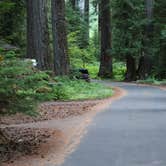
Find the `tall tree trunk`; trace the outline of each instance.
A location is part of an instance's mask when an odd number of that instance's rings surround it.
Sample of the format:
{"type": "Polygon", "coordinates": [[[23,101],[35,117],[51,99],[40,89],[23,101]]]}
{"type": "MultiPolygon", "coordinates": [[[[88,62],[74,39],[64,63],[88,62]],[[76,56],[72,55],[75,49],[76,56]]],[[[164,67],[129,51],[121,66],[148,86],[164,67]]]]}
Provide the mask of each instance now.
{"type": "Polygon", "coordinates": [[[84,35],[85,45],[88,46],[89,44],[89,0],[85,0],[84,3],[84,18],[85,24],[86,28],[85,26],[85,31],[84,35]]]}
{"type": "Polygon", "coordinates": [[[103,77],[108,78],[112,76],[112,65],[111,48],[111,15],[110,4],[110,0],[100,0],[99,5],[99,24],[100,30],[101,48],[100,67],[98,75],[101,77],[103,77]]]}
{"type": "Polygon", "coordinates": [[[147,18],[151,20],[153,17],[153,10],[154,0],[146,0],[146,6],[147,18]]]}
{"type": "Polygon", "coordinates": [[[159,72],[158,77],[161,79],[166,79],[166,59],[165,52],[166,48],[165,50],[166,47],[165,38],[161,39],[160,40],[160,51],[158,59],[159,63],[158,70],[158,74],[159,72]]]}
{"type": "Polygon", "coordinates": [[[67,42],[66,24],[65,15],[65,1],[63,0],[52,0],[52,20],[53,38],[54,56],[54,70],[56,75],[67,75],[69,71],[69,59],[67,49],[68,51],[67,42]]]}
{"type": "Polygon", "coordinates": [[[27,3],[27,50],[26,57],[29,58],[36,58],[35,53],[34,35],[35,27],[34,22],[35,24],[34,15],[35,17],[34,12],[34,4],[32,4],[33,0],[28,0],[26,1],[27,3]]]}
{"type": "Polygon", "coordinates": [[[77,10],[76,9],[78,6],[78,0],[71,0],[69,1],[73,9],[73,10],[77,10]]]}
{"type": "Polygon", "coordinates": [[[27,58],[35,58],[37,61],[37,65],[39,69],[43,70],[50,69],[51,65],[49,43],[48,23],[47,14],[47,7],[46,0],[27,0],[27,58]]]}
{"type": "Polygon", "coordinates": [[[137,69],[138,79],[144,80],[142,79],[146,79],[149,75],[151,71],[152,67],[152,64],[150,58],[147,56],[141,56],[139,60],[138,71],[137,69]]]}
{"type": "Polygon", "coordinates": [[[157,45],[155,47],[157,51],[155,56],[156,66],[156,70],[157,74],[156,76],[160,79],[166,79],[166,53],[165,55],[166,49],[165,34],[163,33],[161,33],[165,31],[165,16],[164,18],[166,11],[165,12],[166,6],[166,1],[161,0],[155,1],[154,10],[155,25],[154,35],[155,37],[155,43],[159,43],[157,44],[159,45],[155,44],[157,45]]]}
{"type": "Polygon", "coordinates": [[[126,54],[126,64],[127,70],[125,76],[125,81],[132,81],[136,80],[136,63],[134,57],[132,57],[132,56],[128,54],[127,56],[126,54]]]}
{"type": "Polygon", "coordinates": [[[146,9],[147,23],[145,29],[145,36],[144,47],[145,49],[143,50],[142,55],[139,60],[138,70],[137,71],[139,80],[140,79],[146,79],[149,75],[151,73],[152,65],[151,60],[150,56],[151,57],[153,53],[152,52],[153,48],[152,50],[153,44],[153,25],[152,21],[153,17],[153,10],[154,0],[146,0],[146,9]]]}
{"type": "MultiPolygon", "coordinates": [[[[150,41],[151,39],[152,41],[153,35],[153,22],[152,24],[153,16],[153,12],[154,4],[154,0],[146,0],[146,13],[147,19],[146,32],[147,39],[148,37],[150,41]]],[[[148,44],[150,44],[149,42],[148,44]]]]}
{"type": "Polygon", "coordinates": [[[89,43],[89,0],[80,0],[79,3],[80,3],[79,5],[79,9],[80,17],[83,18],[80,24],[81,28],[80,35],[79,34],[80,38],[80,43],[79,45],[81,49],[84,49],[88,47],[89,43]]]}

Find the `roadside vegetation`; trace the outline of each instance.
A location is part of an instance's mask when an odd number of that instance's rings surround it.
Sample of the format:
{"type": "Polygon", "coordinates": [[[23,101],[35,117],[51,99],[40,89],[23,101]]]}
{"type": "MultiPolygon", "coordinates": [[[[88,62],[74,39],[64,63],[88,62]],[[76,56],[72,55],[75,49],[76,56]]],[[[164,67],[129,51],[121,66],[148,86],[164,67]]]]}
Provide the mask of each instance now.
{"type": "Polygon", "coordinates": [[[23,60],[25,59],[20,59],[14,51],[10,51],[6,52],[3,50],[1,50],[0,63],[0,106],[1,104],[0,114],[9,114],[19,112],[23,112],[32,115],[36,112],[32,111],[35,110],[38,103],[45,101],[64,101],[75,100],[96,99],[105,98],[111,96],[113,93],[112,89],[98,83],[89,83],[82,80],[77,79],[74,75],[63,77],[55,77],[51,71],[41,71],[34,67],[31,61],[23,60]]]}
{"type": "Polygon", "coordinates": [[[166,79],[161,80],[157,80],[157,79],[153,77],[150,77],[144,80],[138,80],[135,82],[139,83],[148,84],[157,85],[161,85],[162,87],[162,85],[165,86],[166,86],[166,79]]]}

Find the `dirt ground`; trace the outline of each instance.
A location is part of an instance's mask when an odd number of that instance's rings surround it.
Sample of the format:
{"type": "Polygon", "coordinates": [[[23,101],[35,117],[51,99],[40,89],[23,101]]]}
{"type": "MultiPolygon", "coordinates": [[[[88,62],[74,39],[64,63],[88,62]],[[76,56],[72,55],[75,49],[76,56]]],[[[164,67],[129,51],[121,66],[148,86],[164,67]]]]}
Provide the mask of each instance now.
{"type": "Polygon", "coordinates": [[[112,101],[121,97],[125,95],[125,91],[119,88],[115,88],[114,91],[115,92],[113,97],[101,100],[93,100],[74,102],[47,102],[40,105],[38,111],[40,116],[36,117],[31,117],[21,114],[10,116],[3,117],[0,122],[1,126],[0,125],[1,130],[5,131],[7,138],[12,141],[9,144],[5,145],[0,144],[0,165],[5,166],[49,166],[54,165],[54,166],[62,164],[66,156],[75,150],[75,149],[80,142],[81,138],[85,135],[87,127],[93,119],[94,116],[105,108],[110,105],[112,101]]]}

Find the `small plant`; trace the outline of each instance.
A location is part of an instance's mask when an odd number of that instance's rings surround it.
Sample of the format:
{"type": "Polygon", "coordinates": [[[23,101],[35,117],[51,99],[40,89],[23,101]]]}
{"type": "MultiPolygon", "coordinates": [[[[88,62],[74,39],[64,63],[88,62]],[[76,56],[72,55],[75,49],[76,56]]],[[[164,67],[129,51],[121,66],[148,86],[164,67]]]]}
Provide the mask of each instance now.
{"type": "Polygon", "coordinates": [[[105,98],[111,96],[112,96],[113,92],[111,88],[109,87],[105,87],[104,85],[97,83],[88,83],[82,80],[72,80],[68,78],[64,77],[59,77],[61,78],[56,78],[57,81],[59,82],[59,81],[63,83],[62,86],[67,94],[66,99],[67,100],[79,100],[92,99],[96,99],[105,98]]]}
{"type": "Polygon", "coordinates": [[[37,105],[37,103],[41,101],[41,100],[50,99],[50,94],[52,93],[52,89],[48,87],[47,89],[47,84],[51,78],[50,77],[49,75],[32,67],[33,66],[29,63],[28,63],[21,59],[15,57],[15,53],[10,51],[11,52],[4,53],[2,56],[0,64],[0,114],[9,114],[19,112],[23,112],[29,114],[34,115],[34,111],[37,105]]]}
{"type": "Polygon", "coordinates": [[[99,67],[99,63],[98,62],[91,64],[87,64],[86,67],[88,70],[90,74],[91,79],[92,78],[96,78],[94,79],[98,78],[99,67]]]}
{"type": "Polygon", "coordinates": [[[124,63],[122,62],[114,62],[113,65],[113,73],[114,79],[120,81],[124,80],[125,75],[126,71],[126,67],[124,63]]]}

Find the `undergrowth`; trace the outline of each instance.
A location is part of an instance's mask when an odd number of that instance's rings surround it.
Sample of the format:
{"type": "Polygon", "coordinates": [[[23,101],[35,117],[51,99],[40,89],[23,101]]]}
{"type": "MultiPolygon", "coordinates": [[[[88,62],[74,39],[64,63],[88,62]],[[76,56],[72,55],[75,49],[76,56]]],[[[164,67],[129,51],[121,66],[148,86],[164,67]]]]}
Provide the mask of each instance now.
{"type": "Polygon", "coordinates": [[[101,84],[97,83],[88,83],[82,80],[71,80],[67,78],[57,78],[58,81],[62,82],[62,84],[61,86],[65,89],[67,96],[66,100],[76,100],[93,99],[99,99],[108,97],[112,95],[113,93],[112,89],[101,84]]]}
{"type": "Polygon", "coordinates": [[[32,115],[36,115],[35,110],[38,104],[39,103],[44,101],[71,100],[78,100],[89,99],[104,98],[112,95],[112,89],[97,83],[88,83],[82,80],[72,79],[68,77],[52,77],[52,74],[48,74],[51,72],[45,71],[41,71],[33,67],[32,63],[28,62],[23,59],[17,58],[14,52],[9,52],[7,53],[1,52],[0,59],[0,114],[12,114],[17,112],[21,112],[32,115]]]}

